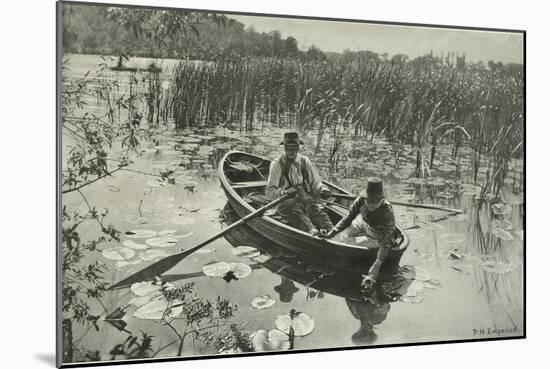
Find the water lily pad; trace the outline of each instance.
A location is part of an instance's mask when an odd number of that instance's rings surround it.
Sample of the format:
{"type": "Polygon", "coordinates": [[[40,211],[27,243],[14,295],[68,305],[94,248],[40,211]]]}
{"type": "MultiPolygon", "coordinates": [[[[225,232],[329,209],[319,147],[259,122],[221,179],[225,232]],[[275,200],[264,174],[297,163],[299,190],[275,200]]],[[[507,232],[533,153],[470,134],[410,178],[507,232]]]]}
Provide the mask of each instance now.
{"type": "Polygon", "coordinates": [[[426,270],[420,267],[416,266],[409,265],[405,265],[400,268],[398,274],[404,278],[412,280],[425,281],[427,281],[431,279],[431,274],[426,270]]]}
{"type": "Polygon", "coordinates": [[[250,266],[246,264],[242,263],[230,263],[230,270],[238,279],[242,279],[248,277],[252,272],[252,270],[250,266]]]}
{"type": "Polygon", "coordinates": [[[131,223],[129,224],[140,225],[146,224],[148,223],[148,219],[145,217],[141,216],[131,215],[132,216],[128,216],[125,218],[126,222],[131,223]]]}
{"type": "Polygon", "coordinates": [[[414,280],[407,288],[405,292],[401,296],[408,297],[415,297],[417,296],[423,291],[424,287],[424,283],[418,280],[414,280]]]}
{"type": "Polygon", "coordinates": [[[270,256],[265,254],[261,254],[251,259],[259,263],[264,263],[268,261],[273,258],[270,256]]]}
{"type": "Polygon", "coordinates": [[[170,150],[174,147],[171,145],[159,145],[154,148],[157,150],[162,151],[166,150],[170,150]]]}
{"type": "Polygon", "coordinates": [[[231,251],[233,255],[241,257],[252,258],[256,257],[260,255],[260,251],[253,247],[249,246],[238,246],[234,248],[231,251]]]}
{"type": "Polygon", "coordinates": [[[171,221],[172,223],[180,225],[187,225],[195,223],[195,221],[193,218],[179,215],[172,218],[171,221]]]}
{"type": "Polygon", "coordinates": [[[167,185],[164,182],[156,180],[150,180],[152,181],[148,181],[147,184],[150,187],[159,187],[167,185]]]}
{"type": "Polygon", "coordinates": [[[257,309],[264,309],[268,308],[272,306],[276,303],[275,299],[268,295],[263,295],[254,298],[251,303],[252,306],[257,309]]]}
{"type": "Polygon", "coordinates": [[[183,306],[181,305],[181,301],[176,300],[169,306],[168,300],[162,299],[156,299],[140,307],[133,315],[134,317],[139,319],[154,320],[168,319],[177,316],[183,312],[183,306]],[[169,307],[174,306],[176,307],[169,307]]]}
{"type": "Polygon", "coordinates": [[[494,236],[501,239],[505,241],[509,241],[513,240],[513,236],[507,231],[503,229],[496,227],[495,227],[491,230],[494,236]]]}
{"type": "Polygon", "coordinates": [[[177,233],[177,230],[172,229],[168,229],[168,230],[159,231],[158,234],[160,236],[172,236],[177,233]]]}
{"type": "Polygon", "coordinates": [[[194,231],[190,231],[190,232],[182,234],[180,234],[172,235],[172,237],[177,239],[190,237],[190,236],[194,234],[194,231]]]}
{"type": "Polygon", "coordinates": [[[165,299],[162,293],[159,288],[159,290],[148,295],[135,297],[129,300],[127,304],[130,305],[137,306],[135,307],[140,307],[146,304],[155,300],[163,300],[165,299]]]}
{"type": "Polygon", "coordinates": [[[151,249],[139,254],[139,258],[144,261],[155,261],[171,255],[171,254],[161,249],[151,249]]]}
{"type": "Polygon", "coordinates": [[[141,262],[141,260],[130,261],[124,260],[120,260],[122,261],[117,261],[115,264],[115,268],[117,269],[121,269],[127,266],[133,265],[137,264],[141,262]]]}
{"type": "Polygon", "coordinates": [[[439,235],[439,239],[445,242],[450,244],[461,243],[465,241],[466,241],[467,237],[465,234],[455,233],[447,233],[439,235]]]}
{"type": "Polygon", "coordinates": [[[154,247],[172,247],[176,245],[178,241],[177,239],[169,237],[157,237],[153,238],[150,238],[145,241],[147,245],[154,247]]]}
{"type": "Polygon", "coordinates": [[[112,260],[128,260],[132,258],[135,254],[135,251],[129,248],[123,247],[114,247],[116,248],[112,248],[103,250],[102,255],[106,258],[112,260]]]}
{"type": "Polygon", "coordinates": [[[450,199],[454,198],[455,195],[453,193],[449,192],[441,192],[437,194],[438,199],[439,198],[446,199],[450,199]]]}
{"type": "Polygon", "coordinates": [[[517,268],[517,266],[513,264],[504,262],[502,261],[486,261],[481,264],[482,268],[486,271],[491,273],[502,274],[509,273],[513,271],[517,268]]]}
{"type": "Polygon", "coordinates": [[[144,148],[146,149],[142,149],[142,152],[146,154],[152,154],[157,152],[159,151],[155,148],[144,148]]]}
{"type": "Polygon", "coordinates": [[[231,266],[229,263],[225,262],[215,262],[206,265],[202,267],[202,270],[205,275],[209,277],[221,277],[231,270],[231,266]]]}
{"type": "Polygon", "coordinates": [[[262,329],[254,333],[250,336],[253,349],[257,352],[270,351],[274,351],[287,350],[290,348],[290,344],[288,335],[284,333],[277,329],[274,329],[268,332],[262,329]]]}
{"type": "Polygon", "coordinates": [[[152,230],[142,229],[135,229],[137,230],[132,230],[125,232],[125,236],[129,238],[149,238],[153,237],[157,235],[157,232],[152,230]]]}
{"type": "Polygon", "coordinates": [[[146,281],[148,282],[139,282],[135,283],[130,286],[130,290],[137,296],[145,296],[150,294],[154,292],[161,291],[161,286],[160,284],[156,284],[150,281],[146,281]]]}
{"type": "Polygon", "coordinates": [[[435,255],[431,253],[423,253],[419,252],[418,255],[418,259],[422,262],[430,262],[435,260],[435,255]]]}
{"type": "Polygon", "coordinates": [[[423,296],[421,295],[417,295],[412,297],[406,296],[401,296],[400,295],[399,300],[406,303],[419,303],[423,301],[423,296]]]}
{"type": "Polygon", "coordinates": [[[501,220],[495,219],[497,220],[493,220],[492,224],[493,228],[500,228],[508,231],[513,229],[513,226],[511,222],[506,220],[501,220]]]}
{"type": "Polygon", "coordinates": [[[149,248],[148,246],[144,244],[140,244],[135,242],[131,240],[126,240],[123,242],[123,246],[136,250],[145,250],[149,248]]]}
{"type": "Polygon", "coordinates": [[[292,320],[289,314],[282,314],[277,317],[275,322],[275,326],[281,331],[287,334],[290,332],[290,327],[292,327],[294,331],[295,336],[299,337],[307,335],[313,331],[315,325],[313,319],[306,314],[298,311],[292,320]]]}
{"type": "Polygon", "coordinates": [[[217,251],[214,249],[206,249],[202,248],[198,250],[194,253],[201,254],[206,254],[211,253],[217,251]]]}

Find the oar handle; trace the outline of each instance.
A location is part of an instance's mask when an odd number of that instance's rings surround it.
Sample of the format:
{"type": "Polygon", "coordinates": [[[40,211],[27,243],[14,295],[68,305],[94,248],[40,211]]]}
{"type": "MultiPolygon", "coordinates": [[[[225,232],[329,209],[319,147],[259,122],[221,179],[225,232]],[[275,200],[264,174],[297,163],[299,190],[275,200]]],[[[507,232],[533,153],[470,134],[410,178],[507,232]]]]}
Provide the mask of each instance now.
{"type": "Polygon", "coordinates": [[[260,215],[266,211],[276,206],[280,203],[286,200],[295,194],[287,194],[279,198],[260,208],[232,224],[220,232],[218,233],[194,247],[185,251],[187,253],[191,253],[210,243],[211,242],[227,233],[245,223],[250,219],[260,215]]]}
{"type": "MultiPolygon", "coordinates": [[[[404,206],[408,207],[428,209],[435,210],[445,211],[458,214],[462,214],[463,212],[461,210],[457,209],[442,207],[434,205],[419,204],[415,204],[396,201],[388,200],[391,204],[399,206],[404,206]]],[[[354,199],[358,196],[349,194],[332,193],[331,196],[337,198],[354,199]]]]}

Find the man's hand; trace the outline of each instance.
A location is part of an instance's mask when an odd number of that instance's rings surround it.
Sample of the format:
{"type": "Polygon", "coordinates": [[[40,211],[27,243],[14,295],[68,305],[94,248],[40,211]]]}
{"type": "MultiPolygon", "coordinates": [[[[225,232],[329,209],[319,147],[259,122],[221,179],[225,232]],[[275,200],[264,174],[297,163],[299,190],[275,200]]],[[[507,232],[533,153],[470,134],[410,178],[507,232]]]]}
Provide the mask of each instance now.
{"type": "Polygon", "coordinates": [[[298,189],[295,187],[290,187],[282,191],[282,195],[288,195],[286,194],[295,195],[297,192],[298,194],[298,189]]]}
{"type": "Polygon", "coordinates": [[[328,232],[325,230],[321,230],[315,235],[321,238],[324,238],[329,239],[333,237],[336,233],[334,230],[332,230],[328,232]]]}
{"type": "Polygon", "coordinates": [[[321,198],[328,198],[332,196],[332,195],[331,191],[325,188],[323,188],[322,190],[321,188],[320,194],[321,198]]]}

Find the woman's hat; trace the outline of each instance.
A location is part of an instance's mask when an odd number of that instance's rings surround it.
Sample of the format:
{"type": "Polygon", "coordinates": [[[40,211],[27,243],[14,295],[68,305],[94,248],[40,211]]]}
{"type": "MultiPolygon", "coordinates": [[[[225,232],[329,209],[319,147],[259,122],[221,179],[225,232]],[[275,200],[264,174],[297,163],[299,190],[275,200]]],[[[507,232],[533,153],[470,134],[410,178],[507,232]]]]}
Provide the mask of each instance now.
{"type": "Polygon", "coordinates": [[[304,144],[299,138],[299,136],[297,132],[286,132],[284,135],[283,141],[279,144],[284,146],[286,148],[299,148],[299,145],[304,145],[304,144]]]}
{"type": "Polygon", "coordinates": [[[366,198],[367,206],[372,207],[378,207],[381,201],[385,196],[383,188],[383,183],[381,179],[376,177],[372,177],[368,179],[366,188],[360,192],[360,196],[366,198]]]}

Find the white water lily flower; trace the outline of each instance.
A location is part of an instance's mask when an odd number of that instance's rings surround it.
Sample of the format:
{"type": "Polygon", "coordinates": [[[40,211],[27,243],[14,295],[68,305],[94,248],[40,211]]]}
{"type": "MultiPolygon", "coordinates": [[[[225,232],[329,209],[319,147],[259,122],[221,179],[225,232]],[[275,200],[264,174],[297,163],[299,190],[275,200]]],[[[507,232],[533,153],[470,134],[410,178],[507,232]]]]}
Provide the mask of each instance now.
{"type": "Polygon", "coordinates": [[[230,263],[230,270],[237,278],[242,279],[248,277],[252,272],[252,270],[250,266],[246,264],[242,263],[230,263]]]}
{"type": "Polygon", "coordinates": [[[102,255],[106,258],[112,260],[119,260],[119,261],[132,259],[131,258],[135,255],[135,251],[129,248],[123,247],[114,247],[116,248],[107,249],[103,250],[102,255]]]}
{"type": "Polygon", "coordinates": [[[276,303],[276,300],[268,295],[264,295],[256,297],[251,301],[251,304],[254,308],[259,309],[264,309],[268,308],[272,306],[276,303]]]}
{"type": "Polygon", "coordinates": [[[169,237],[156,237],[154,238],[150,238],[145,241],[147,245],[154,247],[163,247],[161,248],[168,247],[172,247],[176,245],[178,241],[177,239],[169,237]]]}
{"type": "Polygon", "coordinates": [[[253,247],[249,246],[237,246],[231,250],[232,254],[236,256],[250,258],[254,258],[260,255],[260,251],[257,249],[253,247]]]}
{"type": "Polygon", "coordinates": [[[135,250],[145,250],[149,248],[147,245],[137,243],[132,240],[126,240],[123,242],[123,246],[134,249],[135,250]]]}
{"type": "Polygon", "coordinates": [[[271,330],[269,333],[265,330],[261,329],[254,333],[250,336],[253,349],[257,352],[268,351],[287,350],[290,348],[290,344],[288,335],[276,329],[271,330]]]}
{"type": "Polygon", "coordinates": [[[298,337],[305,336],[312,332],[314,328],[315,324],[313,319],[306,314],[299,311],[296,316],[292,320],[289,314],[282,314],[277,317],[275,322],[275,326],[281,331],[287,334],[290,332],[290,327],[292,327],[294,331],[294,335],[298,337]]]}
{"type": "Polygon", "coordinates": [[[153,237],[157,235],[157,232],[152,230],[142,229],[135,229],[137,230],[132,230],[125,232],[125,236],[129,238],[149,238],[153,237]]]}
{"type": "Polygon", "coordinates": [[[231,270],[231,267],[229,263],[225,262],[216,262],[214,263],[208,264],[202,267],[202,270],[205,275],[209,277],[221,277],[231,270]]]}

